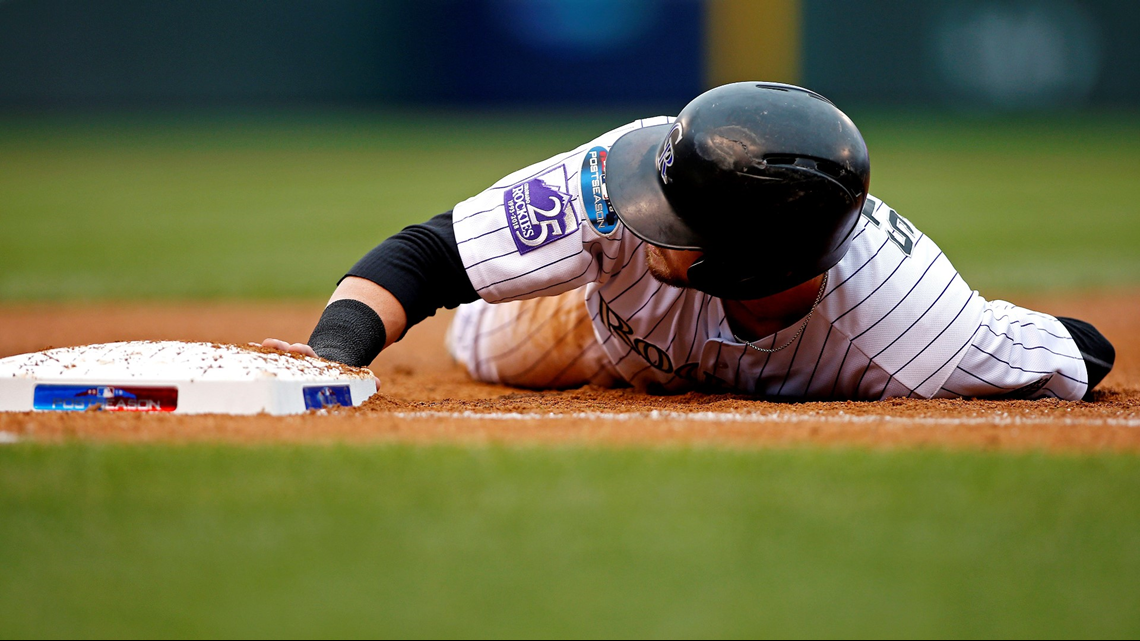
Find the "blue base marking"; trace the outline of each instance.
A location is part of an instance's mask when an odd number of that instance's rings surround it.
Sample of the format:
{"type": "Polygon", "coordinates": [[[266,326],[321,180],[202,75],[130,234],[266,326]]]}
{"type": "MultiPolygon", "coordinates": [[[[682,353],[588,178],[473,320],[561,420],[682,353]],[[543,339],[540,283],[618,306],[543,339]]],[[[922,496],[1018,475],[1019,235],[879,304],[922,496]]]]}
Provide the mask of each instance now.
{"type": "Polygon", "coordinates": [[[353,407],[350,389],[349,385],[335,385],[333,386],[312,386],[303,388],[303,393],[306,409],[311,410],[317,410],[332,407],[353,407]]]}

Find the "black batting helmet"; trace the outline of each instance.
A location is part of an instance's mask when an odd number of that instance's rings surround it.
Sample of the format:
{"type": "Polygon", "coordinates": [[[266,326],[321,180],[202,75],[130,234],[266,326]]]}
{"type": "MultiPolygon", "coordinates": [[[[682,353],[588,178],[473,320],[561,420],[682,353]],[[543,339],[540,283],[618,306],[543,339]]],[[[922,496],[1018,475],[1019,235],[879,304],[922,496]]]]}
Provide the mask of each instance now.
{"type": "Polygon", "coordinates": [[[845,255],[869,188],[870,164],[865,141],[851,120],[827,99],[807,89],[779,83],[743,82],[717,87],[698,96],[681,111],[675,123],[644,128],[624,134],[612,147],[606,160],[606,190],[617,215],[632,233],[656,246],[705,252],[687,273],[692,287],[724,299],[758,299],[803,283],[833,267],[845,255]]]}

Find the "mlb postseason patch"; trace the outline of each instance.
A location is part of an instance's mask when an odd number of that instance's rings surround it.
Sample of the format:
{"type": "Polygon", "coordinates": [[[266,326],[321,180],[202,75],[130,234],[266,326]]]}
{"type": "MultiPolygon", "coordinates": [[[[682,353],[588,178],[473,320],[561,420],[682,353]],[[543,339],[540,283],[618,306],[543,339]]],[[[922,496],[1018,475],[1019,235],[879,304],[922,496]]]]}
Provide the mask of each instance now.
{"type": "Polygon", "coordinates": [[[589,150],[584,158],[580,174],[581,188],[585,210],[594,230],[603,236],[608,236],[616,230],[618,220],[615,212],[608,199],[605,184],[605,164],[608,151],[606,147],[596,146],[589,150]]]}
{"type": "Polygon", "coordinates": [[[83,411],[96,409],[106,411],[156,412],[172,412],[177,409],[178,391],[177,387],[152,387],[93,385],[37,385],[34,390],[33,405],[34,410],[51,411],[83,411]]]}
{"type": "Polygon", "coordinates": [[[558,239],[569,235],[578,228],[578,219],[572,206],[565,166],[559,165],[551,170],[509,188],[504,192],[504,206],[508,224],[512,232],[512,237],[520,255],[525,254],[558,239]]]}
{"type": "Polygon", "coordinates": [[[302,388],[305,404],[307,410],[318,410],[333,407],[353,407],[349,385],[335,385],[333,386],[311,386],[302,388]]]}

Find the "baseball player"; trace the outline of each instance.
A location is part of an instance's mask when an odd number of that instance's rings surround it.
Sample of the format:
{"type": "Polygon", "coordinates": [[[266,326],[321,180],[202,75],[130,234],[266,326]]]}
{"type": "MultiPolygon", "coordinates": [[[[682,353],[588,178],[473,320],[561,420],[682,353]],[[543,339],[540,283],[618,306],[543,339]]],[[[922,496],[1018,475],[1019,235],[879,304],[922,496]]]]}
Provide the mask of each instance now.
{"type": "Polygon", "coordinates": [[[269,339],[264,344],[364,367],[411,327],[442,307],[458,308],[448,334],[448,350],[476,379],[536,389],[629,385],[655,394],[701,389],[792,399],[952,398],[957,397],[1087,399],[1115,362],[1113,346],[1089,323],[1031,311],[1001,300],[988,301],[967,285],[937,244],[904,216],[868,193],[870,168],[866,144],[852,121],[826,98],[797,86],[747,81],[715,88],[694,99],[676,116],[638,120],[569,151],[520,170],[424,224],[408,227],[364,256],[341,281],[307,345],[269,339]]]}

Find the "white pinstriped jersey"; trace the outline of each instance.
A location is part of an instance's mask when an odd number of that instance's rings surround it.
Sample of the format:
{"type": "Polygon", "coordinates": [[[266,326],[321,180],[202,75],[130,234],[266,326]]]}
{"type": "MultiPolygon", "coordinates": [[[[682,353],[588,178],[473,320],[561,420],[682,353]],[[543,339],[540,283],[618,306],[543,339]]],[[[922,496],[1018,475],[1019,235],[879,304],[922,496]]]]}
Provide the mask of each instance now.
{"type": "MultiPolygon", "coordinates": [[[[639,389],[670,392],[712,387],[771,397],[871,399],[906,397],[996,396],[1079,399],[1087,388],[1084,362],[1066,329],[1055,318],[998,301],[988,302],[969,288],[936,244],[890,207],[870,196],[847,254],[828,274],[827,290],[802,335],[787,348],[770,354],[748,348],[734,338],[720,300],[700,292],[663,285],[649,274],[643,242],[607,215],[596,167],[615,140],[631,129],[671,122],[667,117],[640,120],[614,130],[581,147],[513,173],[485,191],[455,206],[453,217],[456,237],[468,277],[483,300],[492,303],[554,295],[582,287],[596,338],[621,377],[639,389]]],[[[800,322],[755,343],[770,349],[791,340],[800,322]]]]}

